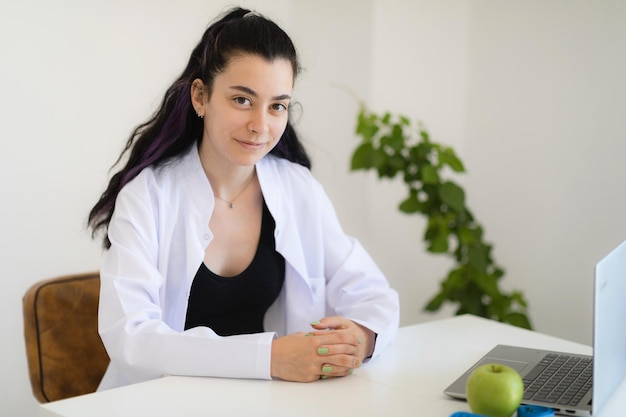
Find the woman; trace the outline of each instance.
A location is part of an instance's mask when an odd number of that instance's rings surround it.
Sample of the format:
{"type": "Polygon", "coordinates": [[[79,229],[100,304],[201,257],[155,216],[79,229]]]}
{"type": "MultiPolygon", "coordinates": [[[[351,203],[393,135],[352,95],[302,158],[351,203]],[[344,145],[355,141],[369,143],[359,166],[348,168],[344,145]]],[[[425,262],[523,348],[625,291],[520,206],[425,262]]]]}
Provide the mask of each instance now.
{"type": "Polygon", "coordinates": [[[299,70],[297,54],[290,38],[276,24],[257,14],[237,7],[210,26],[194,50],[182,75],[171,85],[154,117],[134,130],[120,159],[129,153],[125,166],[112,177],[108,187],[90,213],[89,222],[93,232],[107,231],[103,246],[108,249],[101,270],[99,331],[112,361],[99,388],[104,389],[155,378],[166,374],[250,378],[276,378],[293,381],[308,381],[348,375],[365,360],[378,354],[396,335],[399,312],[397,293],[389,287],[387,280],[358,242],[343,233],[329,199],[311,174],[309,158],[288,121],[293,85],[299,70]]]}

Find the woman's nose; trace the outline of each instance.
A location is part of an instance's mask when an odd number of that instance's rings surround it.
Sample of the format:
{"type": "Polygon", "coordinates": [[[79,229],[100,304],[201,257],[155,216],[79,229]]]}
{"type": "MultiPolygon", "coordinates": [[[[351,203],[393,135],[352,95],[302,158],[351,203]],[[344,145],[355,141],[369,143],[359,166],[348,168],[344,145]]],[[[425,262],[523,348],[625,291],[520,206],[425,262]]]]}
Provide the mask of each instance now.
{"type": "Polygon", "coordinates": [[[265,111],[259,111],[252,112],[252,116],[248,123],[248,130],[252,133],[258,134],[267,133],[269,130],[269,123],[268,116],[265,111]]]}

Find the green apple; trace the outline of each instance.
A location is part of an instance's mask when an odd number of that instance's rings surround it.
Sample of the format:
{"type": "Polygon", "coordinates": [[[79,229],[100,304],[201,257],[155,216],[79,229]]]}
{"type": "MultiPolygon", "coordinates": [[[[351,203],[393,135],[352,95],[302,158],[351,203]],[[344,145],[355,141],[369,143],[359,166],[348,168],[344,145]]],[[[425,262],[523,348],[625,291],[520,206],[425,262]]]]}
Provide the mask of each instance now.
{"type": "Polygon", "coordinates": [[[523,396],[524,386],[521,378],[517,371],[510,367],[500,364],[485,364],[474,369],[467,380],[466,387],[467,400],[473,413],[489,417],[510,417],[517,409],[520,405],[523,396]]]}

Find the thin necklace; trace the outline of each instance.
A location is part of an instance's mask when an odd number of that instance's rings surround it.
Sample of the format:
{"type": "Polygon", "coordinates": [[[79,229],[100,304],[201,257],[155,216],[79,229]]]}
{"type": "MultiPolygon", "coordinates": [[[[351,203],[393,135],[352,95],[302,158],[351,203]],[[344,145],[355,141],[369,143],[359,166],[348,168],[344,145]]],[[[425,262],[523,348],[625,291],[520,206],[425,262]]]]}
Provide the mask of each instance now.
{"type": "Polygon", "coordinates": [[[228,204],[229,208],[232,209],[234,208],[234,203],[239,196],[246,190],[254,178],[255,177],[255,173],[253,173],[250,178],[239,193],[237,193],[233,199],[229,200],[227,200],[214,193],[214,196],[220,200],[228,204]]]}

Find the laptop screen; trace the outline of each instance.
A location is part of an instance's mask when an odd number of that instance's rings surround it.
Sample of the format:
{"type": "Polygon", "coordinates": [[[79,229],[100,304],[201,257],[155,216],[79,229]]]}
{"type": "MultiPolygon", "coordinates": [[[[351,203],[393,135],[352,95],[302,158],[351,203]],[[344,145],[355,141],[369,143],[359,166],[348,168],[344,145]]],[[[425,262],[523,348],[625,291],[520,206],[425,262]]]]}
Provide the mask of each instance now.
{"type": "Polygon", "coordinates": [[[594,354],[593,399],[592,409],[594,414],[598,412],[611,396],[626,374],[626,242],[623,242],[595,266],[594,309],[594,325],[593,336],[594,354]]]}

